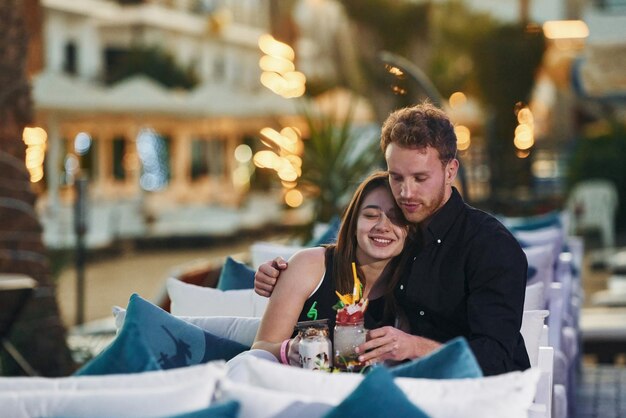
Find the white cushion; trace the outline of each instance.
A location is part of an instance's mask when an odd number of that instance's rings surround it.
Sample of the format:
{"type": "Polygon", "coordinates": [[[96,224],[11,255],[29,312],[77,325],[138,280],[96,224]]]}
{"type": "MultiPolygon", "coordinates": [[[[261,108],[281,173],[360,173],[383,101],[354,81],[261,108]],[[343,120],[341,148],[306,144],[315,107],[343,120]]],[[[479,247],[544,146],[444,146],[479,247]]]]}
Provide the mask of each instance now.
{"type": "MultiPolygon", "coordinates": [[[[528,409],[532,403],[540,373],[539,369],[531,369],[524,372],[514,372],[501,375],[477,379],[459,379],[437,380],[428,379],[396,378],[395,381],[412,402],[422,409],[432,418],[472,417],[479,416],[483,418],[494,417],[526,417],[528,409]]],[[[227,379],[235,387],[230,389],[231,395],[245,386],[247,391],[254,391],[249,387],[256,387],[282,394],[290,399],[280,406],[283,408],[296,401],[325,403],[336,405],[355,389],[364,377],[360,374],[334,373],[326,373],[295,368],[249,356],[242,359],[233,373],[229,370],[227,379]],[[231,379],[233,375],[237,376],[236,385],[231,379]]],[[[241,396],[237,398],[243,403],[242,408],[261,407],[260,400],[241,396]],[[255,404],[250,407],[246,402],[255,404]]],[[[265,396],[258,392],[256,396],[265,396]]]]}
{"type": "MultiPolygon", "coordinates": [[[[206,317],[184,316],[178,316],[177,318],[193,324],[214,335],[234,341],[250,347],[254,341],[260,322],[260,318],[256,317],[234,317],[226,316],[206,317]]],[[[126,312],[124,308],[116,306],[113,309],[113,314],[115,318],[115,325],[118,330],[122,327],[126,312]]]]}
{"type": "Polygon", "coordinates": [[[557,244],[560,246],[556,249],[559,253],[561,250],[561,245],[563,244],[564,236],[564,232],[562,228],[558,226],[549,227],[532,230],[517,230],[513,232],[515,237],[524,243],[531,246],[549,244],[557,244]]]}
{"type": "Polygon", "coordinates": [[[544,283],[539,281],[535,283],[527,285],[525,290],[524,311],[531,310],[541,310],[545,308],[544,283]]]}
{"type": "Polygon", "coordinates": [[[218,380],[224,377],[226,369],[224,362],[220,361],[190,367],[133,374],[98,376],[79,376],[55,378],[28,377],[0,378],[0,402],[3,416],[15,418],[38,417],[150,417],[174,415],[196,410],[209,406],[218,380]]]}
{"type": "Polygon", "coordinates": [[[545,318],[551,313],[547,310],[529,310],[523,312],[522,324],[520,331],[524,339],[531,366],[535,367],[537,366],[538,354],[542,332],[545,322],[545,318]]]}
{"type": "Polygon", "coordinates": [[[528,284],[539,282],[543,282],[544,286],[548,286],[554,280],[556,256],[554,250],[554,244],[541,244],[523,248],[523,250],[527,258],[529,269],[532,268],[536,269],[536,274],[528,279],[528,284]]]}
{"type": "Polygon", "coordinates": [[[256,271],[260,265],[277,257],[281,257],[287,261],[294,253],[304,248],[300,246],[284,245],[267,242],[255,242],[250,247],[252,262],[252,266],[256,271]]]}
{"type": "Polygon", "coordinates": [[[243,418],[290,418],[294,417],[303,418],[319,418],[323,416],[331,409],[339,403],[336,399],[325,401],[317,395],[317,388],[311,387],[307,394],[278,391],[244,383],[233,381],[225,378],[220,385],[218,401],[235,400],[240,402],[239,416],[243,418]]]}
{"type": "Polygon", "coordinates": [[[171,301],[170,311],[174,316],[219,316],[262,317],[269,299],[256,294],[253,289],[235,290],[224,291],[212,288],[185,283],[175,278],[168,278],[166,282],[167,291],[171,301]]]}

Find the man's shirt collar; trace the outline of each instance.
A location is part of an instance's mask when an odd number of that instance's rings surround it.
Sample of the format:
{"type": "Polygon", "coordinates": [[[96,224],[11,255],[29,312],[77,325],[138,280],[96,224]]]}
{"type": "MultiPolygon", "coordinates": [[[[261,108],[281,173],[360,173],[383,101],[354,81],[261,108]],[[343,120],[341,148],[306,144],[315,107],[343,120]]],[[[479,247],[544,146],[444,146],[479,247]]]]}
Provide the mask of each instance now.
{"type": "Polygon", "coordinates": [[[456,188],[452,186],[452,192],[450,197],[446,203],[436,212],[430,220],[427,226],[423,231],[424,245],[428,245],[434,242],[438,244],[442,243],[446,234],[464,208],[465,204],[460,194],[456,188]]]}

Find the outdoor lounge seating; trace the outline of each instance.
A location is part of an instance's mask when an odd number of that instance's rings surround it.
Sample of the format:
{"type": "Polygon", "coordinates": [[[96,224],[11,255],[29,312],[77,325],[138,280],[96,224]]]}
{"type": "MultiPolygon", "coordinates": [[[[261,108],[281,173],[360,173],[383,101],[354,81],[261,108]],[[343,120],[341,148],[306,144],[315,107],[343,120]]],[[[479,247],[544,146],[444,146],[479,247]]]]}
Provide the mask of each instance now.
{"type": "MultiPolygon", "coordinates": [[[[573,391],[579,359],[580,328],[578,319],[581,295],[580,281],[582,241],[565,235],[555,235],[553,230],[538,231],[539,243],[525,248],[530,263],[541,277],[529,278],[522,330],[532,367],[529,371],[486,378],[467,374],[471,367],[460,367],[469,350],[458,342],[444,346],[445,361],[438,363],[445,366],[448,379],[441,380],[429,375],[401,377],[328,374],[287,367],[271,361],[241,354],[252,343],[267,301],[254,293],[252,268],[228,256],[221,265],[211,262],[209,272],[196,268],[207,263],[194,262],[182,269],[174,269],[165,286],[170,313],[136,295],[132,297],[127,308],[115,307],[114,312],[118,333],[112,344],[73,377],[30,382],[44,385],[46,396],[35,397],[26,390],[26,381],[0,377],[0,388],[19,382],[18,388],[0,395],[0,401],[10,399],[10,407],[23,412],[15,416],[79,416],[96,392],[96,388],[113,407],[97,400],[98,413],[90,412],[89,417],[110,416],[113,410],[116,416],[180,416],[174,414],[225,408],[229,414],[224,416],[261,418],[295,416],[299,413],[314,417],[337,413],[372,380],[395,388],[389,393],[381,393],[377,403],[384,405],[401,394],[415,408],[430,417],[527,416],[535,418],[566,417],[574,404],[573,391]],[[124,393],[131,389],[141,399],[158,404],[158,397],[152,397],[148,376],[165,381],[185,380],[188,372],[190,383],[198,375],[210,376],[210,385],[183,395],[166,383],[162,391],[164,408],[159,412],[132,407],[124,393]],[[178,397],[189,402],[182,408],[173,406],[168,397],[178,397]],[[443,393],[463,394],[460,400],[442,399],[443,393]],[[548,235],[560,241],[558,254],[550,244],[548,235]],[[195,272],[196,281],[179,279],[187,272],[195,272]],[[116,388],[105,387],[116,378],[119,384],[116,388]],[[535,251],[539,244],[544,245],[541,251],[535,251]]],[[[294,246],[263,244],[263,248],[284,256],[280,251],[293,251],[294,246]]],[[[535,238],[529,230],[525,232],[526,245],[535,238]]],[[[374,416],[377,409],[372,406],[363,416],[374,416]]]]}

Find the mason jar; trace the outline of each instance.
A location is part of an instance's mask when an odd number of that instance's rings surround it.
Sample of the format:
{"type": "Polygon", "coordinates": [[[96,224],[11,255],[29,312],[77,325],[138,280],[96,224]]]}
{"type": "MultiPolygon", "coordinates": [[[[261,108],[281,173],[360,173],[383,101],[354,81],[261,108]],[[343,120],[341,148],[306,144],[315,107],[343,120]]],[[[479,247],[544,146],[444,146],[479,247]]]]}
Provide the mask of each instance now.
{"type": "Polygon", "coordinates": [[[298,334],[301,338],[298,349],[302,368],[313,370],[317,370],[330,371],[332,366],[332,343],[329,337],[328,319],[323,320],[309,321],[299,322],[296,326],[298,334]]]}
{"type": "Polygon", "coordinates": [[[342,371],[353,372],[359,372],[363,366],[358,359],[358,355],[355,351],[356,347],[362,344],[366,341],[366,331],[364,327],[364,321],[362,317],[358,320],[349,322],[336,322],[334,329],[334,339],[333,343],[334,351],[334,366],[342,371]]]}

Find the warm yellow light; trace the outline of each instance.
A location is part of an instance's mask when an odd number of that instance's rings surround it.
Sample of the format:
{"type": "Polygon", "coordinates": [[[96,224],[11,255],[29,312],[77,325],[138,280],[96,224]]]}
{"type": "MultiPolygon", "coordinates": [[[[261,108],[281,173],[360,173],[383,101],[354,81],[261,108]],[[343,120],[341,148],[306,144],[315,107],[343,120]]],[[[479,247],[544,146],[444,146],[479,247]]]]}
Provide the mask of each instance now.
{"type": "Polygon", "coordinates": [[[528,125],[524,124],[520,124],[516,129],[515,133],[514,144],[518,150],[527,150],[534,145],[534,137],[532,128],[528,125]]]}
{"type": "Polygon", "coordinates": [[[29,170],[30,174],[30,180],[33,184],[43,179],[44,174],[44,170],[40,165],[39,167],[29,170]]]}
{"type": "Polygon", "coordinates": [[[524,107],[518,112],[517,117],[519,123],[521,124],[532,125],[534,122],[534,118],[532,112],[528,107],[524,107]]]}
{"type": "Polygon", "coordinates": [[[304,199],[302,194],[299,190],[295,189],[290,189],[285,195],[284,200],[287,205],[294,208],[298,207],[302,205],[304,199]]]}
{"type": "Polygon", "coordinates": [[[25,127],[23,131],[23,141],[27,146],[36,145],[42,145],[46,143],[47,139],[47,135],[46,131],[42,128],[38,127],[25,127]]]}
{"type": "Polygon", "coordinates": [[[26,168],[30,170],[39,167],[43,165],[45,154],[43,147],[29,147],[26,149],[25,162],[26,168]]]}
{"type": "Polygon", "coordinates": [[[286,189],[292,189],[296,187],[297,187],[298,183],[297,182],[293,182],[281,181],[282,186],[286,189]]]}
{"type": "Polygon", "coordinates": [[[293,142],[295,142],[299,140],[301,136],[300,132],[294,127],[286,127],[282,129],[281,128],[280,134],[288,138],[293,142]]]}
{"type": "Polygon", "coordinates": [[[471,143],[471,133],[468,127],[461,125],[455,126],[455,132],[457,139],[457,150],[464,151],[468,149],[471,143]]]}
{"type": "Polygon", "coordinates": [[[467,103],[467,98],[465,94],[461,92],[455,92],[450,96],[449,100],[449,104],[452,109],[457,108],[462,106],[467,103]]]}
{"type": "Polygon", "coordinates": [[[531,169],[533,175],[539,178],[548,178],[555,177],[558,171],[558,166],[556,161],[544,160],[539,160],[534,162],[533,163],[531,169]]]}
{"type": "Polygon", "coordinates": [[[301,168],[302,166],[302,159],[297,155],[295,155],[291,154],[293,155],[288,155],[284,157],[284,158],[288,160],[292,167],[296,168],[301,168]]]}
{"type": "Polygon", "coordinates": [[[240,163],[244,164],[248,162],[249,162],[252,157],[252,150],[248,145],[244,144],[240,144],[235,148],[234,155],[235,159],[240,163]]]}
{"type": "Polygon", "coordinates": [[[521,159],[525,159],[526,158],[530,155],[530,151],[526,150],[516,150],[516,156],[521,159]]]}
{"type": "Polygon", "coordinates": [[[299,85],[292,88],[291,88],[281,95],[285,98],[295,98],[300,97],[304,94],[306,90],[304,85],[299,85]]]}
{"type": "Polygon", "coordinates": [[[386,67],[389,73],[395,76],[399,77],[404,75],[404,73],[400,68],[390,65],[387,64],[386,67]]]}
{"type": "Polygon", "coordinates": [[[25,165],[29,172],[30,176],[30,181],[34,183],[40,181],[44,175],[43,165],[44,161],[47,142],[47,133],[43,128],[37,127],[26,127],[23,131],[22,138],[27,147],[25,151],[25,165]]]}
{"type": "Polygon", "coordinates": [[[547,39],[572,39],[587,38],[589,35],[589,29],[585,22],[578,20],[561,20],[557,21],[546,21],[543,25],[543,32],[547,39]]]}
{"type": "Polygon", "coordinates": [[[280,94],[280,92],[285,91],[287,87],[287,83],[285,79],[279,74],[274,72],[263,72],[261,75],[260,80],[263,85],[275,93],[280,94]]]}
{"type": "Polygon", "coordinates": [[[282,74],[295,71],[295,66],[292,61],[286,59],[281,57],[277,57],[265,55],[259,60],[259,66],[263,71],[274,72],[282,74]]]}
{"type": "Polygon", "coordinates": [[[278,176],[281,180],[285,181],[292,182],[297,180],[298,176],[297,172],[292,168],[294,167],[284,167],[277,171],[278,176]]]}
{"type": "Polygon", "coordinates": [[[260,130],[260,134],[273,143],[280,147],[281,150],[291,153],[295,153],[297,149],[296,142],[298,141],[283,135],[272,128],[267,127],[260,130]]]}
{"type": "Polygon", "coordinates": [[[295,53],[293,49],[288,45],[275,39],[272,35],[268,34],[264,34],[259,37],[258,44],[261,51],[268,55],[276,57],[281,57],[291,61],[293,61],[295,57],[295,53]]]}
{"type": "Polygon", "coordinates": [[[517,126],[515,130],[515,136],[517,137],[528,138],[529,136],[533,136],[533,127],[530,125],[522,123],[517,126]]]}
{"type": "Polygon", "coordinates": [[[256,153],[253,158],[253,162],[257,167],[262,168],[274,168],[276,165],[279,157],[273,152],[269,150],[263,150],[256,153]]]}

